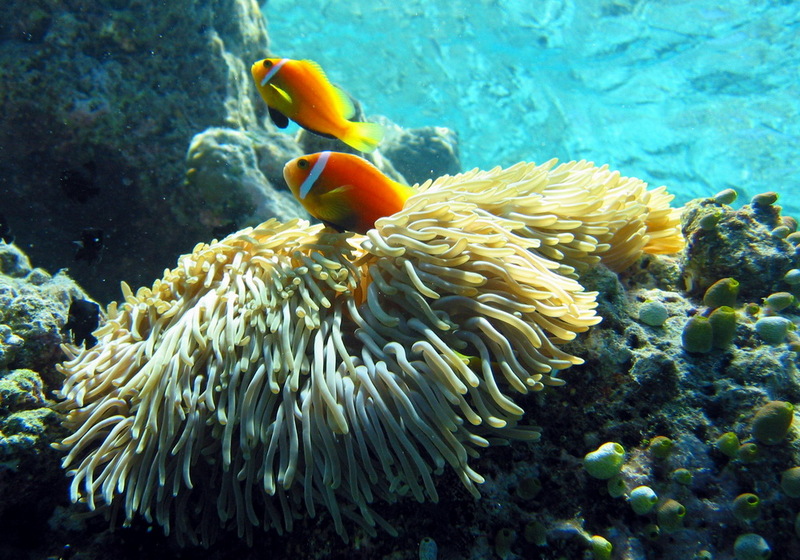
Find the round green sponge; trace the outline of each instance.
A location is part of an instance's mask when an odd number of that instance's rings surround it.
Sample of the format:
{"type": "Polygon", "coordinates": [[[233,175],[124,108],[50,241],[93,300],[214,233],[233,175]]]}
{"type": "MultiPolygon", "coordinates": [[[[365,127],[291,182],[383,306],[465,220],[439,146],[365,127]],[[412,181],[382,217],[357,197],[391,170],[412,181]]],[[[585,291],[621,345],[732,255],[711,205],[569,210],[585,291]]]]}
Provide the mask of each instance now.
{"type": "Polygon", "coordinates": [[[740,285],[738,281],[732,278],[723,278],[710,286],[705,292],[703,300],[704,305],[712,309],[723,306],[735,307],[740,285]]]}
{"type": "Polygon", "coordinates": [[[620,472],[624,460],[625,450],[621,444],[614,442],[607,442],[602,445],[596,450],[589,453],[584,457],[583,464],[585,469],[589,475],[595,478],[606,480],[620,472]]]}
{"type": "Polygon", "coordinates": [[[754,327],[761,339],[768,344],[773,345],[781,344],[785,339],[789,331],[792,327],[792,322],[787,318],[780,316],[763,317],[757,320],[754,327]]]}
{"type": "Polygon", "coordinates": [[[754,533],[747,533],[739,536],[734,543],[734,555],[737,560],[767,560],[771,555],[771,550],[768,543],[761,536],[754,533]]]}
{"type": "Polygon", "coordinates": [[[779,443],[785,439],[793,422],[794,414],[793,415],[794,407],[789,401],[771,401],[762,406],[756,413],[752,423],[752,435],[758,442],[763,444],[772,445],[779,443]]]}
{"type": "Polygon", "coordinates": [[[633,489],[630,494],[629,499],[630,504],[635,513],[642,515],[649,513],[655,506],[658,501],[658,496],[649,486],[640,486],[633,489]]]}
{"type": "Polygon", "coordinates": [[[689,318],[684,327],[681,338],[682,346],[685,351],[691,353],[704,353],[708,352],[712,349],[713,339],[713,330],[708,318],[697,315],[689,318]]]}
{"type": "Polygon", "coordinates": [[[679,502],[673,499],[668,499],[657,507],[657,517],[659,526],[667,532],[672,532],[680,528],[684,517],[686,513],[685,507],[679,502]]]}
{"type": "Polygon", "coordinates": [[[613,548],[612,544],[608,540],[603,537],[598,535],[593,535],[590,540],[593,558],[596,560],[610,560],[613,548]]]}
{"type": "Polygon", "coordinates": [[[741,521],[752,521],[759,517],[760,511],[760,500],[757,495],[750,493],[739,494],[733,501],[732,506],[732,511],[735,517],[741,521]]]}
{"type": "Polygon", "coordinates": [[[781,477],[781,488],[786,495],[792,498],[800,498],[800,467],[793,467],[782,472],[781,477]]]}

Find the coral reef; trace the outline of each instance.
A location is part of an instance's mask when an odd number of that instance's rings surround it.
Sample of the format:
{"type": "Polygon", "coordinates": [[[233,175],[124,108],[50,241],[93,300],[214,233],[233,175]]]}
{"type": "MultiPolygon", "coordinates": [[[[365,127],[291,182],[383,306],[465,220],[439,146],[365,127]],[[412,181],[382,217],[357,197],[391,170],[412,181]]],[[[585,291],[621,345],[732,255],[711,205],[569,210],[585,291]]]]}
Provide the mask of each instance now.
{"type": "MultiPolygon", "coordinates": [[[[347,539],[346,519],[355,521],[370,534],[376,524],[394,532],[374,504],[413,496],[417,501],[438,500],[434,479],[447,465],[475,497],[482,478],[467,461],[492,440],[536,439],[536,428],[517,424],[524,413],[512,396],[562,384],[558,372],[582,361],[557,348],[599,321],[594,315],[594,296],[573,279],[576,268],[603,261],[620,268],[644,252],[663,252],[682,245],[677,215],[663,189],[647,190],[643,183],[581,161],[557,165],[553,161],[442,178],[423,184],[398,213],[382,218],[366,235],[340,234],[303,222],[267,222],[208,245],[200,244],[150,289],[125,290],[125,304],[108,308],[109,322],[95,333],[99,345],[88,349],[69,348],[70,359],[61,367],[67,377],[62,390],[70,434],[60,445],[72,476],[71,497],[95,506],[122,503],[129,523],[137,512],[185,538],[208,546],[220,527],[233,526],[250,541],[253,525],[290,531],[298,518],[326,509],[338,533],[347,539]]],[[[613,463],[619,471],[621,451],[613,463]]]]}
{"type": "MultiPolygon", "coordinates": [[[[143,285],[199,240],[205,240],[151,289],[136,290],[102,316],[97,347],[70,319],[72,303],[92,301],[64,272],[50,274],[32,264],[16,245],[0,245],[0,558],[135,558],[174,555],[186,559],[256,558],[268,549],[275,558],[343,559],[486,558],[739,559],[800,557],[800,440],[797,433],[800,269],[798,221],[782,214],[777,192],[760,193],[738,209],[732,189],[686,204],[681,227],[688,246],[681,251],[676,219],[664,192],[586,162],[533,164],[430,180],[459,169],[456,133],[441,127],[405,130],[391,124],[387,141],[370,159],[389,175],[424,184],[407,213],[384,220],[370,237],[331,234],[320,226],[271,224],[225,238],[230,231],[273,217],[296,217],[298,208],[281,185],[282,163],[300,153],[332,147],[328,140],[301,131],[293,137],[273,131],[245,69],[268,49],[266,27],[253,0],[160,3],[74,0],[66,3],[10,0],[1,23],[0,203],[21,245],[38,265],[73,274],[96,299],[114,299],[120,277],[143,285]],[[105,229],[106,247],[93,262],[75,262],[75,241],[89,227],[105,229]],[[624,450],[600,479],[584,468],[584,459],[608,441],[624,450]],[[96,505],[117,501],[110,522],[69,501],[71,496],[96,505]],[[177,549],[176,533],[189,539],[217,535],[216,545],[177,549]],[[62,387],[63,344],[73,355],[63,368],[74,376],[62,387]],[[292,377],[277,355],[289,356],[302,374],[292,377]],[[337,260],[320,258],[321,247],[338,248],[337,260]],[[66,457],[75,478],[67,478],[59,463],[66,457]],[[272,303],[281,313],[260,314],[272,303]]],[[[512,131],[533,147],[529,126],[512,131]]],[[[646,156],[657,178],[665,160],[646,156]]]]}
{"type": "MultiPolygon", "coordinates": [[[[439,503],[410,504],[407,499],[381,507],[381,513],[399,533],[399,537],[372,537],[356,529],[357,549],[341,543],[327,514],[295,520],[292,536],[261,533],[252,536],[257,543],[284,554],[313,558],[417,558],[420,541],[437,543],[438,557],[488,557],[500,545],[507,557],[534,556],[553,559],[591,554],[593,535],[612,544],[611,558],[713,558],[734,559],[734,543],[741,535],[758,534],[777,556],[790,557],[799,551],[793,523],[797,513],[793,472],[800,464],[795,427],[765,453],[753,437],[755,413],[770,401],[800,402],[794,331],[789,331],[784,342],[772,345],[762,341],[754,326],[762,315],[796,320],[794,303],[778,312],[752,303],[755,299],[747,281],[734,304],[736,323],[731,344],[699,354],[685,352],[680,339],[689,317],[710,314],[714,310],[703,303],[703,289],[684,294],[684,266],[696,274],[699,268],[680,257],[645,255],[620,276],[598,266],[580,272],[580,280],[587,290],[597,290],[597,312],[604,320],[563,348],[586,361],[563,372],[567,386],[516,397],[542,432],[539,442],[484,449],[470,464],[484,476],[480,500],[474,501],[452,474],[444,473],[437,481],[439,503]],[[582,457],[608,440],[621,443],[627,451],[619,475],[606,481],[580,474],[582,457]],[[650,512],[638,516],[627,501],[634,489],[643,485],[651,488],[660,501],[650,512]],[[748,494],[758,495],[758,516],[741,522],[736,497],[748,494]],[[657,301],[663,308],[657,321],[642,320],[642,309],[657,301]],[[464,534],[514,535],[500,542],[493,537],[465,539],[464,534]],[[660,451],[667,436],[674,443],[667,454],[660,451]],[[448,524],[435,522],[447,514],[448,524]]],[[[103,521],[76,526],[70,522],[69,509],[35,492],[38,518],[53,510],[52,543],[83,542],[77,549],[104,551],[97,556],[126,556],[125,539],[135,538],[146,551],[161,548],[164,539],[147,531],[148,523],[134,519],[131,528],[107,535],[103,521]]],[[[39,423],[13,421],[21,454],[23,442],[35,449],[59,436],[50,414],[31,414],[42,407],[34,379],[16,359],[10,385],[20,382],[33,396],[19,401],[39,423]]],[[[221,535],[219,544],[204,552],[183,551],[186,557],[223,558],[235,551],[247,556],[246,546],[233,535],[221,535]]],[[[32,273],[25,256],[8,245],[0,258],[16,283],[32,273]]],[[[708,255],[718,251],[719,236],[696,236],[692,250],[708,255]]],[[[768,270],[773,253],[755,249],[747,257],[757,269],[768,270]]],[[[59,477],[54,461],[41,454],[35,464],[51,477],[59,477]]],[[[775,287],[758,290],[766,298],[777,290],[793,290],[778,273],[775,287]]],[[[778,260],[798,267],[792,246],[778,260]]],[[[709,285],[732,272],[725,270],[706,275],[709,285]]],[[[44,392],[59,385],[44,380],[44,392]]],[[[692,203],[697,207],[710,204],[704,200],[692,203]]]]}

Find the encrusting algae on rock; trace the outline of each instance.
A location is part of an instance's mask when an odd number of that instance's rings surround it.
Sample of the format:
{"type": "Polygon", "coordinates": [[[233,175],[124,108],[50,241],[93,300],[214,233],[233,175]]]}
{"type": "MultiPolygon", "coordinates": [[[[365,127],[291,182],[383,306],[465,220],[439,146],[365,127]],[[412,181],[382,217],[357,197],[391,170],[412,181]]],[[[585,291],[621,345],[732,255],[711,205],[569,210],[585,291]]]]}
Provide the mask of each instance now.
{"type": "Polygon", "coordinates": [[[61,394],[72,434],[59,444],[72,477],[71,496],[93,508],[118,502],[129,522],[137,513],[188,540],[208,544],[220,527],[235,527],[249,538],[253,526],[291,531],[295,519],[327,509],[339,534],[346,537],[345,519],[373,532],[375,524],[393,530],[372,508],[372,503],[412,496],[418,501],[438,499],[434,477],[449,466],[473,495],[483,479],[468,463],[491,440],[536,439],[537,428],[518,424],[525,412],[512,397],[562,383],[556,373],[582,361],[558,348],[598,322],[594,292],[586,292],[577,279],[580,271],[600,260],[614,270],[623,270],[644,252],[669,253],[682,248],[678,213],[663,188],[648,190],[644,183],[583,161],[557,165],[554,160],[542,165],[525,164],[443,178],[421,185],[399,213],[378,220],[366,235],[339,233],[298,220],[283,224],[273,220],[194,249],[150,288],[125,289],[125,303],[109,306],[109,321],[95,333],[99,343],[91,348],[67,348],[71,358],[60,367],[66,378],[61,394]]]}

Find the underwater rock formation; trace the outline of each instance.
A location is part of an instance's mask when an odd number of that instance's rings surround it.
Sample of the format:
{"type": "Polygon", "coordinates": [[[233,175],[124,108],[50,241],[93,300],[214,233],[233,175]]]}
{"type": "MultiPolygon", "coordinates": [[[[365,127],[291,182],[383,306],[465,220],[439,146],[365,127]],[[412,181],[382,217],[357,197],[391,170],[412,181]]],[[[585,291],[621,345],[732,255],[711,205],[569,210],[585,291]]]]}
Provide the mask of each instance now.
{"type": "Polygon", "coordinates": [[[32,533],[42,531],[56,504],[66,504],[60,493],[66,491],[66,480],[51,466],[59,460],[58,453],[49,444],[63,436],[64,430],[61,425],[62,416],[54,410],[55,403],[46,397],[44,384],[39,374],[29,369],[6,370],[0,367],[0,493],[4,497],[0,502],[0,516],[3,526],[1,532],[4,544],[0,548],[0,556],[9,557],[9,550],[16,546],[26,549],[25,538],[32,533]]]}
{"type": "Polygon", "coordinates": [[[800,264],[795,245],[797,241],[787,237],[797,229],[797,223],[794,219],[781,217],[781,207],[772,199],[767,203],[752,202],[735,209],[712,198],[706,198],[690,201],[683,216],[684,230],[687,241],[683,267],[687,289],[694,295],[703,292],[716,281],[729,277],[739,282],[739,302],[757,302],[776,291],[785,290],[790,286],[783,280],[786,273],[800,264]]]}
{"type": "Polygon", "coordinates": [[[46,530],[47,521],[57,504],[67,505],[61,494],[67,490],[66,481],[53,467],[59,460],[59,454],[49,445],[64,436],[61,413],[56,412],[51,390],[60,384],[54,365],[63,358],[59,345],[74,339],[64,329],[72,302],[88,297],[64,272],[52,276],[40,268],[33,268],[27,256],[15,246],[0,242],[0,496],[0,538],[3,542],[0,557],[21,557],[29,552],[32,535],[46,530]]]}
{"type": "Polygon", "coordinates": [[[455,131],[444,127],[427,127],[412,129],[404,129],[385,118],[379,118],[375,120],[382,124],[387,132],[381,147],[381,153],[392,162],[395,169],[410,184],[420,183],[445,175],[455,175],[461,171],[458,146],[458,136],[455,131]]]}
{"type": "Polygon", "coordinates": [[[266,216],[275,215],[283,217],[302,215],[305,211],[285,187],[280,172],[285,162],[300,155],[300,151],[287,142],[285,147],[275,141],[275,134],[269,136],[265,133],[245,133],[234,129],[222,128],[209,128],[193,137],[187,156],[187,180],[180,190],[186,193],[186,203],[179,210],[181,223],[198,222],[215,230],[216,237],[221,237],[218,229],[228,227],[227,234],[242,227],[257,224],[266,216]],[[269,181],[262,171],[262,166],[270,169],[274,181],[275,170],[280,178],[280,183],[269,181]],[[256,148],[256,142],[263,146],[272,146],[272,152],[259,153],[256,148]],[[263,161],[263,155],[273,155],[270,161],[263,161]],[[283,146],[287,149],[278,152],[283,146]]]}
{"type": "Polygon", "coordinates": [[[14,245],[8,245],[0,242],[0,368],[27,367],[39,371],[42,366],[51,383],[58,380],[53,377],[53,363],[61,358],[60,344],[71,341],[70,335],[62,331],[68,320],[70,305],[73,301],[89,298],[63,271],[53,276],[40,268],[31,267],[28,257],[14,245]]]}
{"type": "Polygon", "coordinates": [[[220,0],[212,2],[124,3],[108,0],[93,2],[77,0],[68,4],[13,1],[4,5],[4,17],[0,27],[0,57],[4,86],[0,92],[0,145],[0,163],[6,175],[0,189],[0,203],[17,233],[17,240],[36,261],[52,270],[67,267],[97,298],[114,298],[120,277],[137,282],[156,275],[183,250],[210,232],[200,224],[175,226],[170,204],[180,208],[182,199],[174,190],[183,182],[185,154],[192,135],[211,126],[228,126],[240,130],[259,129],[262,105],[249,80],[248,65],[268,48],[265,22],[255,0],[220,0]],[[106,234],[103,274],[92,263],[74,262],[70,249],[86,227],[102,228],[106,234]],[[26,229],[24,225],[57,218],[59,228],[26,229]],[[135,244],[137,257],[131,257],[131,245],[124,239],[130,230],[141,232],[135,244]]]}

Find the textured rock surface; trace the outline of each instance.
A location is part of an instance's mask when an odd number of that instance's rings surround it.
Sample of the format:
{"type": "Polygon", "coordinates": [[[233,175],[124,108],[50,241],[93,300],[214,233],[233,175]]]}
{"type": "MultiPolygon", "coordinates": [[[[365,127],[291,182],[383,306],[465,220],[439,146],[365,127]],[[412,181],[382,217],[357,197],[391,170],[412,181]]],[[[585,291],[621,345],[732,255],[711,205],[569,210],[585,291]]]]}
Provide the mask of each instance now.
{"type": "Polygon", "coordinates": [[[202,223],[178,221],[183,206],[192,203],[194,194],[179,189],[185,180],[185,155],[192,136],[208,127],[221,126],[244,130],[260,129],[259,116],[265,112],[249,77],[249,64],[263,55],[268,47],[265,24],[255,0],[221,0],[199,3],[182,0],[167,3],[70,0],[65,3],[12,1],[6,4],[0,30],[0,146],[0,166],[4,170],[0,185],[0,206],[17,234],[17,241],[41,265],[53,270],[68,266],[89,292],[102,299],[116,299],[121,278],[137,285],[159,274],[179,253],[211,233],[202,223]],[[95,262],[74,261],[74,243],[86,227],[103,228],[106,240],[102,268],[95,262]]]}
{"type": "Polygon", "coordinates": [[[798,266],[800,260],[793,244],[787,240],[772,233],[775,228],[783,224],[780,205],[746,204],[737,210],[708,198],[694,200],[687,204],[683,220],[684,233],[687,239],[687,248],[684,254],[684,271],[686,284],[693,295],[702,294],[709,286],[718,280],[728,277],[736,279],[740,283],[739,302],[749,301],[758,303],[773,292],[790,288],[782,279],[787,271],[798,266]],[[709,229],[702,228],[700,223],[712,216],[719,221],[709,229]]]}
{"type": "Polygon", "coordinates": [[[67,484],[59,466],[60,454],[50,447],[50,443],[63,436],[59,416],[48,393],[60,383],[60,375],[55,370],[55,363],[64,357],[59,346],[66,339],[62,331],[72,299],[86,296],[63,272],[53,277],[41,269],[32,268],[27,257],[14,246],[0,243],[0,495],[4,496],[0,502],[0,557],[28,557],[32,536],[46,530],[48,518],[58,504],[67,505],[67,484]]]}
{"type": "Polygon", "coordinates": [[[58,469],[59,453],[49,446],[62,433],[59,415],[51,408],[55,404],[46,398],[44,384],[37,373],[28,369],[18,369],[10,372],[0,370],[0,494],[3,498],[0,502],[0,533],[3,543],[0,549],[0,558],[28,558],[32,536],[41,533],[47,528],[47,521],[57,504],[65,504],[66,481],[58,469]]]}
{"type": "MultiPolygon", "coordinates": [[[[186,159],[188,169],[186,182],[181,188],[194,203],[185,205],[181,208],[182,220],[186,223],[193,221],[214,231],[217,237],[219,228],[232,232],[244,227],[260,223],[264,216],[294,216],[304,214],[302,207],[285,188],[279,186],[284,183],[273,184],[262,172],[258,156],[266,153],[257,151],[256,143],[269,146],[271,139],[264,134],[247,133],[227,128],[210,128],[194,136],[186,159]]],[[[296,150],[288,153],[284,152],[273,162],[264,162],[264,167],[272,169],[300,152],[296,150]]]]}
{"type": "Polygon", "coordinates": [[[388,131],[380,152],[393,162],[395,169],[404,177],[409,184],[421,183],[429,179],[434,179],[443,175],[455,175],[461,171],[458,148],[458,136],[455,131],[444,127],[425,127],[405,130],[387,119],[380,119],[388,131]]]}
{"type": "Polygon", "coordinates": [[[59,345],[69,340],[61,331],[68,319],[70,305],[73,299],[85,299],[87,295],[64,273],[59,273],[54,276],[39,268],[31,268],[27,257],[12,245],[0,244],[0,334],[0,368],[29,367],[41,372],[51,382],[60,382],[60,377],[53,369],[53,363],[63,358],[59,345]]]}

